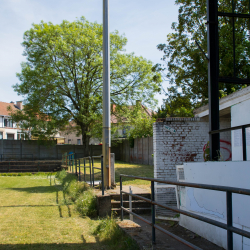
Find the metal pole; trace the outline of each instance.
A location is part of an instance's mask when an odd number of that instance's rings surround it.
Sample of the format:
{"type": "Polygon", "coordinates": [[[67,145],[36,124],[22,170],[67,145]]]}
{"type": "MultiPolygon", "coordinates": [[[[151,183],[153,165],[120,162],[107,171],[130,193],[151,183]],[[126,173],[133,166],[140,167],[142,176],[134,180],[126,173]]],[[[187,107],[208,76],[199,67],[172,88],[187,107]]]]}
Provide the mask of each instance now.
{"type": "MultiPolygon", "coordinates": [[[[218,84],[219,72],[219,59],[218,36],[218,0],[207,0],[207,30],[208,52],[208,56],[209,60],[208,65],[208,79],[209,113],[209,130],[211,131],[219,129],[219,88],[218,84]]],[[[210,134],[209,136],[210,144],[209,142],[210,152],[210,160],[215,160],[215,161],[219,160],[218,153],[220,149],[220,134],[218,133],[216,134],[210,134]]]]}
{"type": "MultiPolygon", "coordinates": [[[[227,225],[228,227],[232,227],[233,225],[233,221],[232,204],[232,192],[228,191],[226,193],[227,210],[227,225]]],[[[227,230],[227,250],[232,250],[233,248],[233,233],[229,230],[227,230]]]]}
{"type": "Polygon", "coordinates": [[[103,120],[102,151],[104,159],[104,166],[103,170],[104,178],[104,184],[105,188],[111,187],[110,178],[110,149],[111,145],[110,126],[110,48],[109,25],[109,0],[103,0],[103,120]]]}
{"type": "Polygon", "coordinates": [[[91,166],[91,157],[89,155],[89,161],[90,175],[90,186],[92,186],[92,179],[91,166]]]}
{"type": "MultiPolygon", "coordinates": [[[[132,213],[132,197],[133,196],[129,195],[129,209],[132,213]]],[[[132,190],[130,185],[129,188],[129,193],[132,194],[132,190]]],[[[134,215],[130,214],[130,220],[133,221],[133,216],[134,215]]]]}
{"type": "Polygon", "coordinates": [[[92,167],[93,181],[93,188],[94,186],[94,158],[92,156],[92,167]]]}
{"type": "MultiPolygon", "coordinates": [[[[152,244],[155,244],[156,241],[155,236],[155,226],[154,228],[155,224],[155,205],[153,204],[151,204],[151,211],[152,215],[151,213],[152,219],[152,244]]],[[[151,201],[155,201],[154,192],[154,181],[151,181],[151,201]]]]}
{"type": "Polygon", "coordinates": [[[120,199],[121,213],[121,221],[123,221],[123,211],[122,206],[123,208],[123,203],[122,188],[122,176],[120,176],[120,199]]]}
{"type": "Polygon", "coordinates": [[[242,128],[242,142],[243,148],[242,146],[243,152],[243,161],[246,161],[247,159],[247,152],[246,148],[247,150],[246,141],[246,128],[244,125],[242,128]]]}
{"type": "Polygon", "coordinates": [[[81,181],[81,161],[80,163],[81,160],[79,158],[79,181],[81,181]]]}
{"type": "Polygon", "coordinates": [[[85,158],[84,160],[84,182],[86,182],[86,176],[85,163],[85,158]]]}

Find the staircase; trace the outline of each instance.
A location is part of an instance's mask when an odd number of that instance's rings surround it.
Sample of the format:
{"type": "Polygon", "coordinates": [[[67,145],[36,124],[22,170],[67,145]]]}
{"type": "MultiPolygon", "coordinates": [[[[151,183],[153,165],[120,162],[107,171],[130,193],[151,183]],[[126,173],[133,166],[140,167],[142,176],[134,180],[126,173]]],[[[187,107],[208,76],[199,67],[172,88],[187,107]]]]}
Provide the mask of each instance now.
{"type": "MultiPolygon", "coordinates": [[[[150,214],[151,212],[151,204],[147,202],[134,197],[132,197],[132,212],[133,212],[137,214],[150,214]]],[[[111,210],[114,215],[119,215],[121,214],[120,203],[120,194],[111,194],[111,210]]],[[[129,196],[126,194],[124,194],[123,197],[123,207],[128,208],[129,208],[129,196]]],[[[139,194],[136,194],[146,198],[151,199],[151,194],[149,193],[143,193],[139,194]]],[[[125,215],[129,213],[124,212],[125,215]]]]}
{"type": "Polygon", "coordinates": [[[19,172],[53,172],[60,171],[61,169],[61,161],[2,161],[4,162],[0,162],[0,173],[19,172]]]}

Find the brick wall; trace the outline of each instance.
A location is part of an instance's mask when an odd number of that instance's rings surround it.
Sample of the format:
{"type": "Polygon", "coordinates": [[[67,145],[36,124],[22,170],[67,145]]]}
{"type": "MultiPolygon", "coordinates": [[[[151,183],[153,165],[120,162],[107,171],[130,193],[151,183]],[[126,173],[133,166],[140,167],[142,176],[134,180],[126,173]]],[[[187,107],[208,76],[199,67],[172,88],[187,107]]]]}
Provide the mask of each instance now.
{"type": "MultiPolygon", "coordinates": [[[[204,161],[203,156],[203,150],[209,139],[209,125],[208,121],[200,118],[167,118],[162,122],[158,122],[154,123],[153,132],[154,172],[154,177],[158,179],[177,181],[176,170],[176,165],[181,165],[185,162],[200,162],[204,161]]],[[[169,195],[169,192],[174,193],[174,189],[170,191],[168,188],[162,188],[160,184],[156,185],[157,190],[156,195],[156,200],[170,206],[176,206],[176,197],[169,195]]],[[[220,151],[222,160],[228,160],[231,152],[231,132],[226,132],[221,134],[221,149],[220,151]]],[[[230,127],[230,119],[221,119],[219,127],[224,128],[230,127]]],[[[165,212],[159,208],[156,208],[156,212],[162,216],[165,214],[166,218],[174,214],[173,213],[165,212]]]]}

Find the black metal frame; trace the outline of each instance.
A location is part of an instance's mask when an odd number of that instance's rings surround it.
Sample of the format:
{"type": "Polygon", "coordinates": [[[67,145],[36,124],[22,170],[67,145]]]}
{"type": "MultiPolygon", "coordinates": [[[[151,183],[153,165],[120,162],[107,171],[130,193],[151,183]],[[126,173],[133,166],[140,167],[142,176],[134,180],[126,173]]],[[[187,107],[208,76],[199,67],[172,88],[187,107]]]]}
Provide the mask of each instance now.
{"type": "Polygon", "coordinates": [[[200,249],[200,248],[190,243],[175,235],[160,227],[155,224],[155,210],[154,206],[156,205],[169,210],[191,217],[213,225],[227,230],[227,250],[233,250],[233,233],[241,235],[245,237],[250,238],[250,232],[237,228],[233,226],[232,201],[232,193],[240,194],[245,195],[250,195],[250,189],[243,189],[231,187],[214,185],[202,184],[182,182],[170,181],[166,181],[158,179],[142,177],[120,174],[120,188],[121,220],[123,220],[123,210],[137,217],[141,220],[152,226],[152,244],[155,244],[155,229],[157,229],[188,246],[193,249],[200,249]],[[215,220],[186,211],[176,208],[171,207],[155,202],[154,196],[155,190],[154,186],[154,182],[180,186],[198,188],[226,192],[226,200],[227,220],[227,224],[219,222],[215,220]],[[152,211],[152,222],[149,221],[127,209],[123,207],[123,194],[127,194],[145,201],[151,203],[152,211]],[[122,190],[122,177],[132,178],[137,179],[151,181],[151,199],[146,198],[138,195],[129,193],[122,190]]]}
{"type": "MultiPolygon", "coordinates": [[[[219,82],[241,84],[250,84],[250,79],[240,79],[236,77],[235,70],[235,31],[234,22],[236,17],[241,18],[250,18],[250,14],[242,14],[234,12],[234,0],[232,0],[232,13],[218,12],[218,0],[207,0],[207,24],[208,57],[208,78],[209,100],[209,126],[210,134],[209,132],[210,148],[210,160],[218,160],[217,153],[220,148],[220,133],[211,133],[214,131],[219,131],[219,82]],[[229,17],[233,17],[233,49],[234,71],[234,77],[231,78],[227,77],[219,77],[219,51],[218,18],[220,16],[229,17]]],[[[250,11],[250,2],[249,4],[249,13],[250,11]]]]}
{"type": "Polygon", "coordinates": [[[241,129],[242,131],[242,145],[243,157],[243,161],[247,161],[247,153],[246,136],[246,128],[249,127],[250,127],[250,124],[244,124],[246,125],[237,126],[229,128],[223,129],[212,131],[209,132],[211,135],[229,131],[241,129]]]}

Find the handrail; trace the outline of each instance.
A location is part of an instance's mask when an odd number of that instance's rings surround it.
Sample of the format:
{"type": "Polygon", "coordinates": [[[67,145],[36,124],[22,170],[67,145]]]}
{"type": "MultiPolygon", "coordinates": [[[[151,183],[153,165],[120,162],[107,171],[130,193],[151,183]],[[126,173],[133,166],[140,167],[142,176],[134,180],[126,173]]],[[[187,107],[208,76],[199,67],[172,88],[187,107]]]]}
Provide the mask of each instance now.
{"type": "Polygon", "coordinates": [[[96,169],[101,170],[102,186],[102,195],[104,195],[104,190],[103,171],[103,157],[102,155],[98,156],[88,156],[79,158],[75,157],[78,154],[74,153],[71,154],[65,153],[62,156],[62,161],[66,163],[66,165],[67,167],[69,162],[70,172],[72,169],[72,173],[74,173],[74,163],[75,165],[75,173],[78,177],[78,180],[81,181],[81,162],[79,161],[83,160],[84,162],[84,167],[83,165],[84,171],[84,181],[86,181],[86,168],[89,168],[90,170],[90,186],[93,186],[93,188],[95,184],[94,180],[95,178],[94,174],[95,176],[94,170],[96,169]],[[95,167],[94,166],[94,159],[101,159],[101,168],[95,167]],[[86,161],[84,160],[89,160],[89,166],[86,166],[86,161]],[[79,168],[79,172],[77,172],[77,167],[79,168]],[[92,168],[91,165],[91,161],[92,163],[92,168]],[[77,162],[78,160],[78,164],[77,162]]]}
{"type": "Polygon", "coordinates": [[[152,226],[152,244],[156,243],[155,242],[155,229],[157,229],[181,242],[186,245],[194,249],[201,249],[188,242],[155,225],[155,205],[199,220],[227,230],[227,242],[228,250],[233,250],[233,233],[241,235],[245,237],[250,238],[250,232],[237,228],[233,226],[232,201],[232,193],[235,193],[245,195],[250,195],[250,189],[242,189],[234,187],[221,186],[215,185],[203,184],[183,182],[171,181],[166,181],[158,179],[152,178],[134,176],[121,174],[120,177],[120,188],[121,210],[121,220],[123,220],[123,211],[125,211],[136,216],[140,219],[152,226]],[[226,192],[226,196],[227,222],[226,224],[200,215],[176,208],[173,208],[162,204],[155,201],[154,196],[154,182],[169,184],[178,186],[191,187],[218,191],[222,191],[226,192]],[[123,207],[123,194],[127,194],[145,201],[151,204],[152,214],[152,222],[147,221],[143,218],[129,210],[123,207]],[[151,181],[151,199],[146,198],[139,195],[129,193],[122,190],[122,177],[124,177],[151,181]]]}

